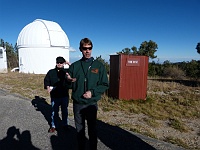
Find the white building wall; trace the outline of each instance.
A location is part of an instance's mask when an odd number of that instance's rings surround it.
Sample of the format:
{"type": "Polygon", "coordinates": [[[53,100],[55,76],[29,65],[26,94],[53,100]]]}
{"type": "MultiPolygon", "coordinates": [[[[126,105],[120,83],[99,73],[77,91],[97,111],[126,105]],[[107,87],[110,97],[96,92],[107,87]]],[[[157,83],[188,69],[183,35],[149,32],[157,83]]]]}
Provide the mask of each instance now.
{"type": "Polygon", "coordinates": [[[7,62],[6,49],[5,49],[2,47],[0,47],[0,73],[7,73],[8,72],[7,69],[7,62]]]}
{"type": "MultiPolygon", "coordinates": [[[[67,48],[51,47],[49,48],[20,48],[19,51],[19,69],[21,73],[28,73],[41,74],[45,74],[49,71],[48,70],[55,68],[56,64],[56,57],[60,56],[64,57],[68,62],[69,60],[69,51],[67,48]]],[[[65,65],[65,68],[68,68],[68,65],[65,65]]]]}
{"type": "MultiPolygon", "coordinates": [[[[55,22],[40,19],[36,19],[36,20],[29,24],[24,27],[20,33],[18,37],[17,42],[19,57],[19,72],[24,73],[45,74],[46,74],[49,69],[55,68],[56,64],[56,57],[60,56],[64,57],[68,62],[69,60],[69,40],[67,36],[60,26],[60,25],[55,22]]],[[[69,66],[65,66],[66,69],[69,66]]]]}

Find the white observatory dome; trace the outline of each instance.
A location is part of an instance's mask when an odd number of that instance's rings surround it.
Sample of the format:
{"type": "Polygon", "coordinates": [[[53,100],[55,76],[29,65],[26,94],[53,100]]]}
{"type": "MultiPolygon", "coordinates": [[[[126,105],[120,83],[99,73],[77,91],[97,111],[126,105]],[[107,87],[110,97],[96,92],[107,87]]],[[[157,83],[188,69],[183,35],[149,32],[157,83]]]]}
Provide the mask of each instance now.
{"type": "Polygon", "coordinates": [[[37,19],[30,23],[24,27],[18,35],[17,44],[19,55],[19,72],[24,73],[46,74],[49,69],[55,68],[56,62],[56,57],[60,56],[64,57],[68,62],[69,60],[69,40],[67,36],[60,26],[60,25],[55,22],[39,19],[37,19]]]}
{"type": "Polygon", "coordinates": [[[60,47],[69,48],[69,40],[67,36],[60,26],[60,25],[55,22],[40,19],[36,19],[36,20],[31,23],[30,23],[23,28],[19,35],[17,40],[17,44],[18,48],[37,47],[60,47]]]}

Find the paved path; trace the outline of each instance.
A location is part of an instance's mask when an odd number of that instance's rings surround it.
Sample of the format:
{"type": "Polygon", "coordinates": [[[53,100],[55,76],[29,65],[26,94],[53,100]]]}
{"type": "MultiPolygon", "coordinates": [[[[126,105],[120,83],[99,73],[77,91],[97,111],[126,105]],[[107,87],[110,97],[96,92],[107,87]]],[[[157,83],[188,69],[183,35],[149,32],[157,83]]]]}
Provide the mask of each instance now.
{"type": "MultiPolygon", "coordinates": [[[[67,131],[58,130],[58,132],[51,134],[47,132],[49,127],[50,117],[50,106],[41,98],[36,96],[35,98],[31,100],[12,94],[7,93],[6,91],[0,90],[0,150],[77,150],[76,132],[74,126],[74,122],[72,117],[69,118],[69,122],[71,126],[70,130],[66,132],[67,131]]],[[[160,141],[150,138],[144,136],[136,133],[131,133],[118,127],[109,125],[103,122],[98,121],[98,150],[184,150],[184,149],[168,143],[160,141]]]]}

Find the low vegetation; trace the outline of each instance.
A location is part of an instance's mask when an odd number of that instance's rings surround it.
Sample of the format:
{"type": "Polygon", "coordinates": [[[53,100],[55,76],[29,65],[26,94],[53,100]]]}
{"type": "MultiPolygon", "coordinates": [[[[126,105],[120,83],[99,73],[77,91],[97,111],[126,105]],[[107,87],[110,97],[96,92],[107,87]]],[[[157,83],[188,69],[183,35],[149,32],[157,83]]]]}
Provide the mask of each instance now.
{"type": "MultiPolygon", "coordinates": [[[[143,134],[148,136],[175,144],[184,147],[188,149],[200,149],[200,145],[199,138],[200,130],[199,126],[200,122],[200,87],[199,82],[192,86],[188,86],[187,82],[182,82],[175,80],[148,79],[147,100],[123,100],[113,99],[103,94],[101,101],[99,101],[99,106],[98,119],[110,124],[110,125],[117,126],[124,129],[143,134]]],[[[9,91],[9,92],[18,94],[31,100],[36,96],[44,97],[48,103],[50,99],[49,95],[43,87],[43,83],[44,75],[25,74],[12,72],[14,73],[0,74],[0,88],[9,91]]]]}

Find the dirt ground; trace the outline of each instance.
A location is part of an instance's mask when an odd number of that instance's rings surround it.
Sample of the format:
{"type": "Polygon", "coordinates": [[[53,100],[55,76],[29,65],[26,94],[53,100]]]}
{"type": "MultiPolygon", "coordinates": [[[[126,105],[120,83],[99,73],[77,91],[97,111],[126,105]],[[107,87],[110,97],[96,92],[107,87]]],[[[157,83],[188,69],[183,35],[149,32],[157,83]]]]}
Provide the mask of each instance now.
{"type": "MultiPolygon", "coordinates": [[[[149,132],[154,135],[155,135],[157,139],[162,140],[163,140],[167,137],[172,137],[176,139],[180,139],[182,142],[187,144],[190,148],[195,149],[200,149],[200,119],[190,120],[184,120],[184,122],[187,126],[189,129],[189,131],[187,132],[181,132],[170,127],[169,126],[167,121],[159,121],[159,127],[152,127],[148,126],[144,120],[146,118],[148,118],[148,116],[141,114],[133,114],[129,115],[123,114],[124,113],[118,111],[112,112],[105,112],[99,111],[99,118],[106,118],[103,116],[107,116],[105,117],[110,119],[108,119],[102,120],[104,121],[109,120],[109,123],[117,125],[123,125],[124,123],[129,124],[131,124],[132,127],[140,127],[140,130],[143,130],[143,132],[149,132]]],[[[130,127],[124,127],[129,130],[130,130],[130,127]]]]}
{"type": "MultiPolygon", "coordinates": [[[[187,128],[187,132],[181,132],[169,126],[169,121],[163,120],[156,120],[157,123],[158,121],[159,126],[151,126],[144,120],[152,119],[148,116],[143,114],[139,114],[131,113],[127,114],[124,112],[118,110],[112,111],[103,111],[100,106],[98,112],[98,119],[106,123],[108,123],[114,126],[118,126],[121,128],[132,131],[137,132],[160,140],[169,142],[174,143],[179,143],[179,145],[188,149],[200,150],[200,118],[194,119],[183,119],[181,120],[187,128]]],[[[1,77],[10,81],[11,80],[16,81],[11,77],[15,77],[18,79],[18,74],[17,74],[8,78],[7,75],[1,74],[0,77],[1,77]]],[[[5,85],[3,81],[1,80],[0,84],[0,88],[6,89],[8,90],[10,89],[9,85],[5,85]]],[[[72,109],[72,105],[70,102],[69,111],[69,115],[73,115],[72,109]]],[[[27,88],[26,93],[31,92],[29,93],[34,94],[32,88],[30,89],[27,88]]],[[[164,84],[163,84],[162,88],[163,87],[167,86],[167,88],[171,88],[171,83],[169,86],[164,84]]],[[[186,87],[181,88],[177,87],[181,90],[186,87]]],[[[153,89],[149,89],[150,92],[153,89]]],[[[36,93],[41,93],[37,91],[36,91],[36,93]]],[[[189,91],[194,91],[193,89],[189,91]]],[[[160,86],[157,87],[160,88],[160,86]]],[[[153,86],[148,86],[151,87],[153,86]]]]}
{"type": "MultiPolygon", "coordinates": [[[[191,150],[191,149],[196,150],[200,150],[200,119],[188,120],[182,120],[187,126],[189,130],[187,131],[189,132],[181,132],[173,128],[169,127],[168,122],[166,121],[159,121],[159,125],[158,127],[154,127],[148,126],[146,122],[143,120],[148,119],[148,116],[147,116],[143,114],[134,114],[128,115],[120,111],[115,111],[103,112],[99,107],[98,114],[98,118],[103,121],[110,124],[116,126],[114,125],[119,126],[127,130],[132,130],[129,128],[134,128],[138,127],[140,131],[140,132],[147,133],[151,132],[150,133],[155,136],[154,138],[164,141],[168,137],[173,137],[174,139],[178,139],[180,140],[182,144],[181,146],[185,145],[184,147],[191,150]]],[[[70,104],[69,109],[69,114],[73,116],[72,108],[72,104],[70,104]]]]}

